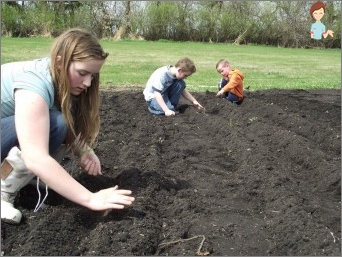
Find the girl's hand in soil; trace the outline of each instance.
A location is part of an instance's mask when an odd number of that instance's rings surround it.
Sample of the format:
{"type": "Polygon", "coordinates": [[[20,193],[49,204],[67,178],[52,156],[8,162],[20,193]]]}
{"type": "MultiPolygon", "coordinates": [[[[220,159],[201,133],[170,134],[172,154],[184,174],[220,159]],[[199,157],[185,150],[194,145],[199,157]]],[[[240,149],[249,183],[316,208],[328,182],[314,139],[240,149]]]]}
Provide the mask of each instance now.
{"type": "Polygon", "coordinates": [[[95,154],[93,150],[91,150],[83,153],[80,158],[80,162],[82,169],[90,175],[94,175],[94,176],[98,175],[102,175],[100,161],[96,154],[95,154]]]}
{"type": "Polygon", "coordinates": [[[126,206],[129,206],[134,202],[135,198],[131,196],[132,192],[133,191],[128,190],[118,189],[118,188],[117,184],[116,186],[111,188],[100,190],[99,192],[93,193],[91,195],[89,206],[90,209],[99,211],[103,210],[112,209],[122,209],[126,206]]]}

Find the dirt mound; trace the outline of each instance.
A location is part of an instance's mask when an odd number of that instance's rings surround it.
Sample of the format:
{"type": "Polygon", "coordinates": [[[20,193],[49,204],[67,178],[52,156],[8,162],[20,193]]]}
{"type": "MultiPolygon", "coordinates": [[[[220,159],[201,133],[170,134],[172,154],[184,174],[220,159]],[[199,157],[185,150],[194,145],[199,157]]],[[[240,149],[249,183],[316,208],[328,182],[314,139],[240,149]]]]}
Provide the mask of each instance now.
{"type": "Polygon", "coordinates": [[[33,213],[37,200],[37,192],[33,186],[27,186],[22,190],[17,203],[24,216],[22,223],[18,226],[1,223],[2,250],[4,255],[107,255],[197,255],[272,255],[341,255],[341,184],[340,180],[341,160],[341,107],[339,90],[322,90],[312,91],[298,90],[288,91],[270,90],[249,92],[242,105],[236,106],[216,97],[214,93],[194,93],[199,102],[207,108],[203,113],[184,102],[181,103],[180,114],[174,117],[154,116],[148,113],[141,91],[125,92],[102,92],[103,102],[101,110],[102,126],[96,151],[101,160],[104,176],[94,178],[80,172],[69,158],[65,158],[64,163],[78,181],[93,191],[117,184],[122,188],[133,190],[136,200],[133,206],[120,211],[93,212],[66,200],[50,190],[45,208],[33,213]]]}

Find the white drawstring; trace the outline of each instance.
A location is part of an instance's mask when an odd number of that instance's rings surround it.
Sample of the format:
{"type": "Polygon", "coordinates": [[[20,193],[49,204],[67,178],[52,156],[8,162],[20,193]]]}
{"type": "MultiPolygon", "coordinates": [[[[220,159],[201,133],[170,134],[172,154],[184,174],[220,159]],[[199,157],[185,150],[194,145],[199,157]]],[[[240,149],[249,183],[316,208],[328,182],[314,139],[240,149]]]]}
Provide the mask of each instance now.
{"type": "Polygon", "coordinates": [[[34,212],[37,212],[42,206],[48,195],[48,187],[46,184],[46,193],[44,198],[40,204],[41,194],[39,188],[39,177],[37,177],[37,189],[39,197],[37,204],[34,210],[34,212]]]}

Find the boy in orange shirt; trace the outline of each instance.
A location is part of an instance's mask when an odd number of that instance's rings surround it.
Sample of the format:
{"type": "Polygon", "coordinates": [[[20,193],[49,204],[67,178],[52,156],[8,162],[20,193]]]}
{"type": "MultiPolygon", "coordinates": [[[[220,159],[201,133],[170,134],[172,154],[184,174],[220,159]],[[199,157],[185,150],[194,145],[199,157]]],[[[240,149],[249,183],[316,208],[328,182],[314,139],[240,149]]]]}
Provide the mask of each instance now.
{"type": "Polygon", "coordinates": [[[229,101],[233,103],[238,105],[242,103],[244,97],[243,94],[243,82],[244,76],[242,72],[237,69],[232,69],[228,61],[224,59],[220,59],[216,65],[216,71],[222,75],[222,78],[218,85],[219,90],[216,96],[219,97],[224,98],[229,101]]]}

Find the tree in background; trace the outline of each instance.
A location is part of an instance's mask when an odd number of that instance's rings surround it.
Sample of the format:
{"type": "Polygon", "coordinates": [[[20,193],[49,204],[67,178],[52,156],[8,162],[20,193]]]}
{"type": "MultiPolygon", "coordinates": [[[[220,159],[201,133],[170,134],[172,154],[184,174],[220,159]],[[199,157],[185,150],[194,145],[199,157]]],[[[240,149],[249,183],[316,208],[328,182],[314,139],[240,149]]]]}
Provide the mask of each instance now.
{"type": "MultiPolygon", "coordinates": [[[[312,3],[305,1],[172,1],[12,1],[10,2],[1,2],[1,15],[2,36],[26,37],[31,36],[56,36],[66,29],[72,27],[81,27],[91,30],[100,38],[127,39],[142,38],[148,40],[162,40],[214,42],[244,44],[262,44],[286,47],[310,47],[315,46],[315,42],[306,36],[311,26],[311,18],[309,14],[309,9],[312,3]]],[[[320,43],[322,47],[341,48],[341,1],[328,1],[325,17],[325,25],[335,32],[334,37],[325,39],[320,43]]]]}

